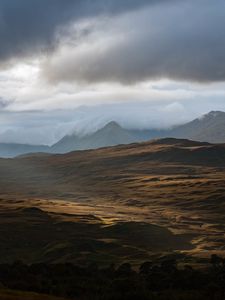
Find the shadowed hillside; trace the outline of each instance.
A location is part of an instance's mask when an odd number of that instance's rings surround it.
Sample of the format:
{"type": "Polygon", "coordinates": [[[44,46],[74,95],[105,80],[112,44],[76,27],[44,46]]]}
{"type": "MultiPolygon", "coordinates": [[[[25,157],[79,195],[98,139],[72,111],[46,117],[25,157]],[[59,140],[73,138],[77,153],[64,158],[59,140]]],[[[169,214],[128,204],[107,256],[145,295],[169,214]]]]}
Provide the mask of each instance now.
{"type": "Polygon", "coordinates": [[[150,258],[161,253],[177,252],[196,256],[206,256],[215,251],[223,255],[225,240],[225,221],[224,217],[225,207],[225,146],[174,139],[163,139],[149,142],[85,151],[72,152],[64,155],[30,155],[14,159],[0,159],[0,193],[1,235],[1,259],[9,261],[20,258],[30,261],[77,261],[96,260],[105,263],[110,260],[117,261],[127,260],[135,262],[150,258]]]}

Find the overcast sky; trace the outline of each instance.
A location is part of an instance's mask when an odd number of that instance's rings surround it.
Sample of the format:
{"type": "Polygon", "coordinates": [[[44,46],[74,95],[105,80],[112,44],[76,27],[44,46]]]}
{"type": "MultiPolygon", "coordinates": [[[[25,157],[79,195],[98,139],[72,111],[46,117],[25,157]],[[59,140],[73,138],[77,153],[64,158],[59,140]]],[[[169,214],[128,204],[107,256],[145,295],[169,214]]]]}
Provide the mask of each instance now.
{"type": "Polygon", "coordinates": [[[129,128],[163,128],[186,122],[212,110],[225,110],[225,0],[197,0],[70,0],[0,0],[0,142],[14,142],[51,144],[66,134],[74,131],[82,134],[95,130],[111,120],[116,120],[123,126],[129,128]]]}

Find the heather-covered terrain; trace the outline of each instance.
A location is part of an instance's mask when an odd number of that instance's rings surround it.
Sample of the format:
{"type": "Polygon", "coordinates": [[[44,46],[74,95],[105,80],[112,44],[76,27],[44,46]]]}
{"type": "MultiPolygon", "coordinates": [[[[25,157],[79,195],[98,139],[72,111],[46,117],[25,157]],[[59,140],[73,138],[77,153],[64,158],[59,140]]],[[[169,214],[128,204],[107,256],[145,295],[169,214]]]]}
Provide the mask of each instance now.
{"type": "Polygon", "coordinates": [[[1,242],[0,262],[10,262],[19,259],[29,262],[70,262],[82,263],[94,261],[105,265],[112,262],[118,263],[128,261],[134,264],[170,253],[180,254],[184,261],[188,257],[209,257],[213,252],[224,256],[225,232],[224,204],[225,200],[225,149],[224,145],[214,145],[184,140],[164,139],[156,141],[102,149],[69,153],[65,155],[32,155],[0,161],[1,170],[0,179],[1,200],[0,204],[1,242]]]}

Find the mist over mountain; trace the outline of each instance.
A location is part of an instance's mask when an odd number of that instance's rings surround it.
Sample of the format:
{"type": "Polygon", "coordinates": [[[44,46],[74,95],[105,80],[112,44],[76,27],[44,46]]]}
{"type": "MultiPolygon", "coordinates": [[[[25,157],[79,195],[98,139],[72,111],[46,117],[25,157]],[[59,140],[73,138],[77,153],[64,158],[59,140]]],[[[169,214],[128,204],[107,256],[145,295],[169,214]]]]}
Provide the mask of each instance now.
{"type": "Polygon", "coordinates": [[[145,141],[157,138],[169,137],[189,139],[191,140],[214,143],[225,143],[225,112],[216,111],[212,111],[203,116],[183,125],[175,127],[171,129],[163,130],[151,129],[147,130],[133,129],[126,129],[121,127],[118,123],[114,122],[109,123],[101,129],[92,134],[81,137],[74,135],[67,135],[57,143],[50,148],[55,152],[63,153],[75,150],[93,149],[121,144],[128,144],[134,142],[138,142],[145,141]]]}
{"type": "MultiPolygon", "coordinates": [[[[91,134],[81,137],[74,135],[67,135],[57,143],[51,147],[51,151],[59,153],[63,153],[75,150],[95,149],[98,148],[112,146],[122,144],[128,144],[134,142],[135,136],[130,131],[123,128],[116,122],[112,121],[105,126],[101,129],[97,130],[95,133],[91,134]]],[[[141,138],[137,137],[137,141],[141,138]]]]}
{"type": "Polygon", "coordinates": [[[160,130],[156,129],[143,130],[137,129],[128,129],[124,128],[114,121],[111,121],[102,128],[92,133],[81,136],[75,133],[71,134],[65,136],[52,146],[18,144],[10,143],[0,143],[0,157],[13,157],[29,153],[36,153],[40,152],[51,153],[65,153],[77,150],[97,149],[98,148],[113,146],[121,144],[127,144],[145,141],[153,139],[169,137],[188,139],[196,141],[214,143],[225,143],[225,112],[219,111],[212,111],[184,125],[177,126],[170,129],[164,129],[160,130]]]}

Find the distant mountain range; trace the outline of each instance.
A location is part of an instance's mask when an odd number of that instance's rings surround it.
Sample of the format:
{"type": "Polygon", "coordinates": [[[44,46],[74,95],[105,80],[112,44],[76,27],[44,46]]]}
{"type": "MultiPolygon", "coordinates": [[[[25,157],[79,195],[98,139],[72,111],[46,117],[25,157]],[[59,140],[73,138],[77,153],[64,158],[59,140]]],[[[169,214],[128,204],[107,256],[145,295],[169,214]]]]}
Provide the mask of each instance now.
{"type": "Polygon", "coordinates": [[[50,147],[42,145],[31,145],[25,144],[7,143],[0,143],[0,157],[7,158],[15,157],[16,156],[28,153],[44,152],[48,152],[50,151],[50,147]]]}
{"type": "Polygon", "coordinates": [[[217,111],[213,111],[201,117],[183,125],[177,126],[173,128],[165,130],[135,130],[122,128],[119,124],[113,121],[109,123],[102,128],[95,132],[81,137],[75,134],[67,135],[55,144],[50,147],[41,145],[39,146],[16,144],[10,143],[12,144],[0,143],[0,157],[13,157],[29,153],[38,153],[42,152],[49,153],[64,153],[77,150],[81,150],[94,149],[111,146],[122,144],[128,144],[136,142],[140,142],[158,138],[163,138],[168,137],[188,139],[202,142],[217,143],[225,143],[225,112],[217,111]]]}

